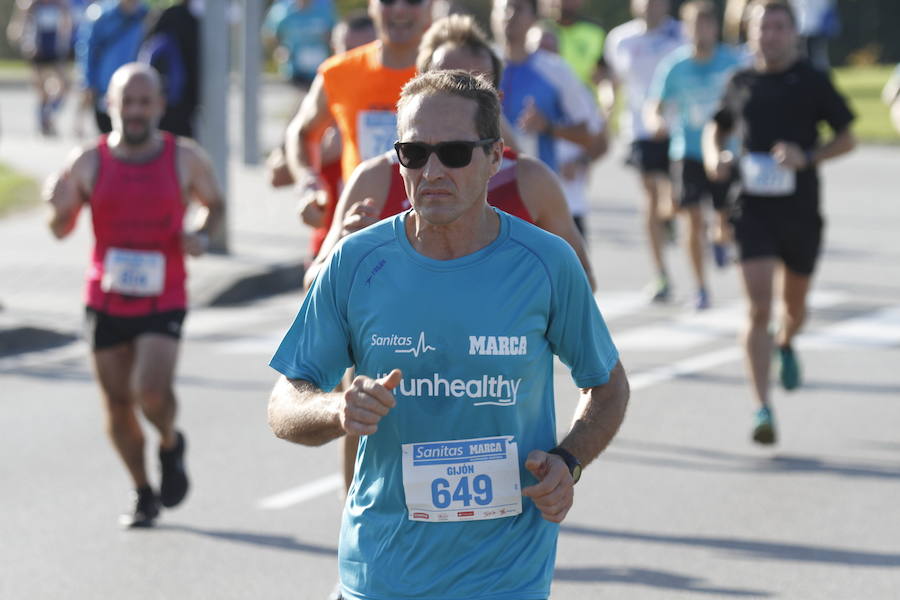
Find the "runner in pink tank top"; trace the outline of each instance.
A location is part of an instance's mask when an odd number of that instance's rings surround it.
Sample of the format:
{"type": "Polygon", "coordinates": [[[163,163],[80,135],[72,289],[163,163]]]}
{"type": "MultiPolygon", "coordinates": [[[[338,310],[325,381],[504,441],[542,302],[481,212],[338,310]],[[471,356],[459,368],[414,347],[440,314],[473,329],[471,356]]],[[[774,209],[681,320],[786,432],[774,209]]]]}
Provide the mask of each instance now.
{"type": "Polygon", "coordinates": [[[153,526],[161,505],[169,508],[182,502],[190,487],[184,463],[185,437],[175,426],[177,406],[173,382],[186,304],[184,253],[199,257],[207,248],[208,233],[220,224],[223,205],[208,157],[193,141],[161,133],[157,127],[165,106],[158,75],[150,66],[131,62],[114,72],[107,96],[113,131],[75,154],[72,160],[45,188],[51,210],[50,229],[58,239],[67,236],[74,228],[81,208],[86,205],[91,209],[95,243],[88,272],[86,294],[88,333],[95,373],[103,396],[111,440],[135,485],[134,504],[119,520],[124,527],[153,526]],[[144,435],[135,412],[138,407],[160,435],[159,456],[162,474],[158,491],[149,483],[144,456],[144,435]],[[188,201],[195,200],[205,207],[196,231],[184,231],[183,222],[188,201]]]}
{"type": "Polygon", "coordinates": [[[107,136],[102,136],[97,146],[99,164],[90,202],[95,243],[87,279],[86,304],[93,309],[117,316],[138,316],[165,311],[186,309],[184,252],[181,240],[185,210],[175,159],[176,145],[174,135],[162,133],[163,143],[161,152],[148,162],[130,163],[114,157],[109,148],[107,136]],[[117,287],[114,275],[108,270],[116,267],[111,257],[119,255],[145,259],[160,267],[159,292],[150,288],[156,283],[150,280],[142,291],[143,282],[134,281],[131,285],[117,287]]]}

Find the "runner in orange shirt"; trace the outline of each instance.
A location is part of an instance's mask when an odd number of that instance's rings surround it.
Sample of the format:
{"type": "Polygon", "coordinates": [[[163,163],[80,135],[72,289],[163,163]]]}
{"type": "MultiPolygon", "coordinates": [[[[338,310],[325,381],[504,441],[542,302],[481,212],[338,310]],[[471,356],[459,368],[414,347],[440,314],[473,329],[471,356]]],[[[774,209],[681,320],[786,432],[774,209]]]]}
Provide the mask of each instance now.
{"type": "Polygon", "coordinates": [[[331,58],[322,64],[309,92],[287,129],[285,142],[288,164],[295,181],[300,182],[308,188],[319,188],[316,177],[312,169],[311,144],[332,119],[336,122],[343,140],[342,173],[346,182],[359,162],[383,153],[390,149],[396,137],[396,106],[402,86],[415,75],[415,63],[419,41],[431,22],[432,0],[369,0],[369,13],[374,22],[378,40],[331,58]]]}

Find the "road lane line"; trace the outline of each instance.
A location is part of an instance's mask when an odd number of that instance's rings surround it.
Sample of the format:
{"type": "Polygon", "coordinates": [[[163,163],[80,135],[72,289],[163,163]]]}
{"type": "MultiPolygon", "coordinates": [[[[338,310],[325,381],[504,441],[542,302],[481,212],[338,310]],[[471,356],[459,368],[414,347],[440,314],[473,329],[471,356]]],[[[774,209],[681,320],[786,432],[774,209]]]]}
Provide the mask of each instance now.
{"type": "Polygon", "coordinates": [[[343,484],[343,477],[339,474],[335,473],[311,482],[262,499],[257,502],[257,508],[268,510],[284,509],[339,489],[343,484]]]}

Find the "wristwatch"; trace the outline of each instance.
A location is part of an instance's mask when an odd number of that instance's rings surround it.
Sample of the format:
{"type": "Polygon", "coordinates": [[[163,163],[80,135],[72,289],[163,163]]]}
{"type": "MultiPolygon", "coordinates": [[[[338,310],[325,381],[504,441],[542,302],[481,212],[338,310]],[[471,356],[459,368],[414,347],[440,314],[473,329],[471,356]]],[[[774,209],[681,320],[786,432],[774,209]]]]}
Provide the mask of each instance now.
{"type": "Polygon", "coordinates": [[[582,470],[582,466],[579,460],[573,455],[562,447],[557,446],[547,452],[556,455],[563,459],[573,479],[573,483],[577,483],[581,476],[582,470]]]}

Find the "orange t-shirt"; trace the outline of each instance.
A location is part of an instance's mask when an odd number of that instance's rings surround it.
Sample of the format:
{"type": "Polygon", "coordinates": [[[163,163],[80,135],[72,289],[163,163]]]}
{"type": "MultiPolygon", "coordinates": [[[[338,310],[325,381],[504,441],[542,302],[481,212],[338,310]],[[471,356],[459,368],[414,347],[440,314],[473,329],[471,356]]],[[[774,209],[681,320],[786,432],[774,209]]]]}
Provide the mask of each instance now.
{"type": "Polygon", "coordinates": [[[337,123],[344,145],[342,157],[342,170],[344,181],[348,181],[355,167],[362,161],[379,155],[391,149],[396,138],[396,107],[403,85],[415,75],[415,65],[403,70],[385,68],[380,61],[380,41],[375,41],[326,60],[320,67],[328,105],[337,123]]]}

